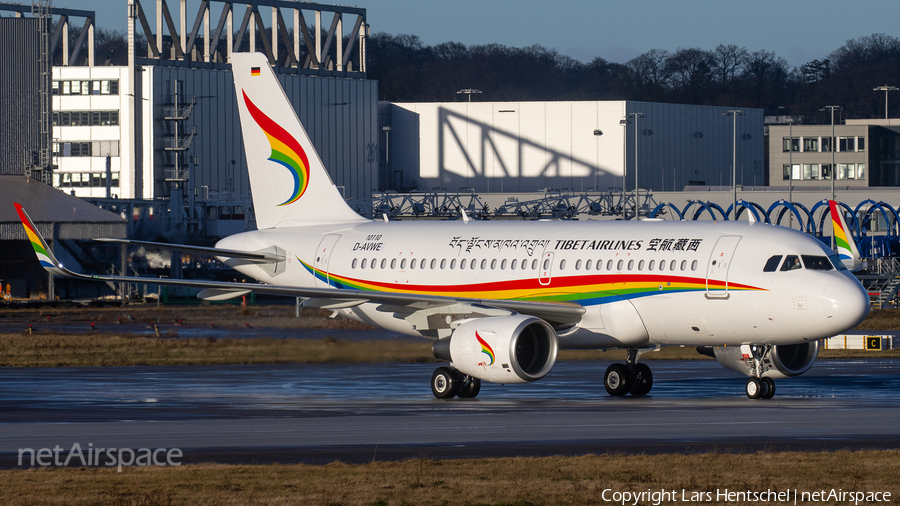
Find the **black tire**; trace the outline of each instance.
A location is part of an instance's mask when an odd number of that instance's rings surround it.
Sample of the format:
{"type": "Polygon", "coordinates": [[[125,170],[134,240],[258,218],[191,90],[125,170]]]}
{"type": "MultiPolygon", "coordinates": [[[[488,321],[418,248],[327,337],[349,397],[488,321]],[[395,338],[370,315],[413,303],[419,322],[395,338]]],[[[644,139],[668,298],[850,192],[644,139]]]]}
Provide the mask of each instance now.
{"type": "Polygon", "coordinates": [[[477,378],[469,376],[461,375],[457,392],[457,398],[475,398],[480,391],[481,385],[481,380],[477,378]]]}
{"type": "Polygon", "coordinates": [[[431,382],[431,388],[434,396],[440,399],[450,399],[456,395],[459,383],[453,370],[447,367],[438,367],[433,374],[431,382]]]}
{"type": "Polygon", "coordinates": [[[653,377],[649,366],[643,363],[637,363],[633,369],[633,374],[631,378],[630,393],[634,396],[640,396],[647,395],[651,390],[653,382],[653,377]]]}
{"type": "Polygon", "coordinates": [[[630,375],[627,367],[624,364],[616,363],[610,365],[607,369],[604,378],[604,386],[609,395],[616,396],[623,396],[627,394],[629,390],[630,380],[630,375]]]}
{"type": "Polygon", "coordinates": [[[765,377],[761,379],[767,386],[768,388],[765,394],[761,395],[761,399],[770,399],[774,397],[775,391],[775,381],[771,378],[765,377]]]}
{"type": "Polygon", "coordinates": [[[763,382],[757,378],[751,377],[750,379],[749,377],[745,386],[745,392],[748,398],[752,399],[756,399],[760,398],[763,392],[763,382]]]}

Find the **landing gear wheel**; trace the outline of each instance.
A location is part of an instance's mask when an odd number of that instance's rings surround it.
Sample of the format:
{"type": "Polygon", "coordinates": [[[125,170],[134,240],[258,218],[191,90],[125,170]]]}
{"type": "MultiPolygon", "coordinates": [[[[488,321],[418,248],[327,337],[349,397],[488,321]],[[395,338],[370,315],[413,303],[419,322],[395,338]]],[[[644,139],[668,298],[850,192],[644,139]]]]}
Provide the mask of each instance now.
{"type": "Polygon", "coordinates": [[[607,392],[613,396],[624,396],[629,392],[630,380],[628,368],[623,364],[616,363],[610,365],[606,371],[604,379],[604,385],[607,392]]]}
{"type": "Polygon", "coordinates": [[[630,393],[634,396],[642,396],[648,394],[652,387],[653,379],[651,370],[645,363],[637,363],[633,369],[633,374],[631,378],[630,393]]]}
{"type": "Polygon", "coordinates": [[[481,385],[481,380],[474,377],[464,375],[460,375],[459,379],[457,394],[457,398],[475,398],[480,391],[481,385]]]}
{"type": "Polygon", "coordinates": [[[745,388],[746,394],[750,399],[757,399],[761,397],[763,389],[763,383],[760,379],[753,377],[748,378],[745,388]]]}
{"type": "Polygon", "coordinates": [[[774,397],[775,391],[775,383],[773,379],[768,377],[763,377],[762,381],[767,387],[767,391],[759,397],[765,399],[770,399],[774,397]]]}
{"type": "Polygon", "coordinates": [[[453,370],[447,367],[438,367],[433,374],[431,382],[431,388],[434,396],[440,399],[448,399],[456,396],[459,383],[453,370]]]}

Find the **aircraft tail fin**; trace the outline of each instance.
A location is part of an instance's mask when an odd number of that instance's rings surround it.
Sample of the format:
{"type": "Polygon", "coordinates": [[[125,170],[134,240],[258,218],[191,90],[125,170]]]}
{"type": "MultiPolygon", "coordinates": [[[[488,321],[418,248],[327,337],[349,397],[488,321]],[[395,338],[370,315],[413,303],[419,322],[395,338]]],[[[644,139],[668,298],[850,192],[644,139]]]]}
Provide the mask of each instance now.
{"type": "Polygon", "coordinates": [[[352,210],[345,202],[330,177],[269,64],[266,56],[260,53],[233,53],[232,67],[245,151],[253,196],[253,205],[259,229],[317,223],[353,223],[367,221],[352,210]]]}
{"type": "Polygon", "coordinates": [[[855,271],[860,269],[862,265],[861,257],[855,242],[839,207],[835,201],[829,201],[830,211],[832,219],[833,229],[835,240],[836,252],[844,265],[851,271],[855,271]]]}

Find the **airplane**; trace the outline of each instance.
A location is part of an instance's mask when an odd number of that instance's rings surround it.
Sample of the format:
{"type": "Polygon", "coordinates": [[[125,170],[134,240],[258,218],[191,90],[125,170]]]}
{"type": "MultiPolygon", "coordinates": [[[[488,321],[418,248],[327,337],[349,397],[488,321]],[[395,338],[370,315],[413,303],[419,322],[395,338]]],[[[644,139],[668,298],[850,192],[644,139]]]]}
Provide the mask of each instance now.
{"type": "Polygon", "coordinates": [[[258,283],[248,283],[90,275],[72,272],[58,262],[20,204],[15,205],[40,263],[54,275],[102,281],[157,284],[200,288],[199,299],[224,300],[252,292],[300,297],[304,307],[319,308],[395,332],[431,339],[433,356],[449,363],[436,368],[431,379],[432,394],[439,399],[476,397],[483,381],[510,384],[538,381],[553,369],[559,349],[626,350],[626,361],[608,366],[603,385],[610,396],[648,395],[653,385],[652,371],[639,357],[663,346],[688,346],[713,357],[722,365],[748,376],[744,391],[749,398],[772,398],[776,379],[806,373],[817,357],[820,341],[857,326],[869,312],[869,297],[859,282],[821,241],[793,229],[763,223],[724,221],[479,221],[467,217],[453,221],[403,221],[369,220],[358,215],[344,202],[262,53],[233,54],[232,68],[258,229],[226,237],[211,248],[167,245],[171,249],[210,254],[258,283]]]}

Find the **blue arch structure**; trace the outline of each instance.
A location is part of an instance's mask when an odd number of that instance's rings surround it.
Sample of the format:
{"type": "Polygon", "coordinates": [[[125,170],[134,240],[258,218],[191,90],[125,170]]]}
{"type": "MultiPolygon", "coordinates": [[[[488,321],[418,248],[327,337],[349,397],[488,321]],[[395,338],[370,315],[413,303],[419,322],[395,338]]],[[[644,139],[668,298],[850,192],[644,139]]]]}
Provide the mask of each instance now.
{"type": "MultiPolygon", "coordinates": [[[[712,207],[706,203],[699,200],[695,200],[689,202],[682,211],[682,216],[687,217],[688,215],[688,210],[695,204],[700,206],[693,214],[690,219],[696,221],[702,213],[703,211],[707,211],[715,222],[719,220],[716,215],[712,207]]],[[[718,210],[722,213],[721,207],[715,206],[718,210]]]]}
{"type": "Polygon", "coordinates": [[[860,209],[868,203],[871,207],[865,212],[857,226],[857,236],[862,236],[862,223],[876,210],[880,211],[886,223],[890,225],[888,235],[890,237],[900,235],[900,217],[895,209],[888,204],[883,202],[878,202],[868,199],[858,204],[853,213],[855,218],[859,215],[860,209]],[[892,224],[885,209],[889,210],[894,220],[892,224]]]}
{"type": "MultiPolygon", "coordinates": [[[[754,202],[749,202],[741,199],[736,202],[738,208],[735,217],[735,221],[739,220],[742,213],[747,210],[753,214],[756,221],[758,222],[771,223],[770,217],[760,205],[754,202]]],[[[734,204],[729,207],[727,212],[730,216],[734,204]]]]}
{"type": "Polygon", "coordinates": [[[800,204],[795,204],[782,199],[772,204],[767,211],[773,224],[780,225],[785,215],[789,210],[795,216],[803,231],[811,233],[813,229],[813,220],[810,211],[800,204]],[[803,217],[800,212],[801,208],[806,213],[807,217],[803,217]],[[778,211],[777,216],[772,214],[778,207],[782,208],[778,211]]]}
{"type": "Polygon", "coordinates": [[[660,211],[667,207],[671,208],[671,210],[675,212],[679,220],[684,220],[684,216],[680,210],[673,204],[668,202],[657,205],[649,215],[650,218],[655,218],[660,211]]]}
{"type": "MultiPolygon", "coordinates": [[[[825,208],[817,224],[815,224],[815,229],[816,233],[819,237],[823,236],[823,228],[826,221],[826,216],[830,216],[830,207],[827,198],[816,203],[811,210],[813,216],[820,207],[825,208]]],[[[848,205],[838,201],[837,204],[847,211],[850,215],[850,223],[847,224],[850,229],[851,235],[858,237],[860,236],[860,229],[856,214],[848,205]]]]}

